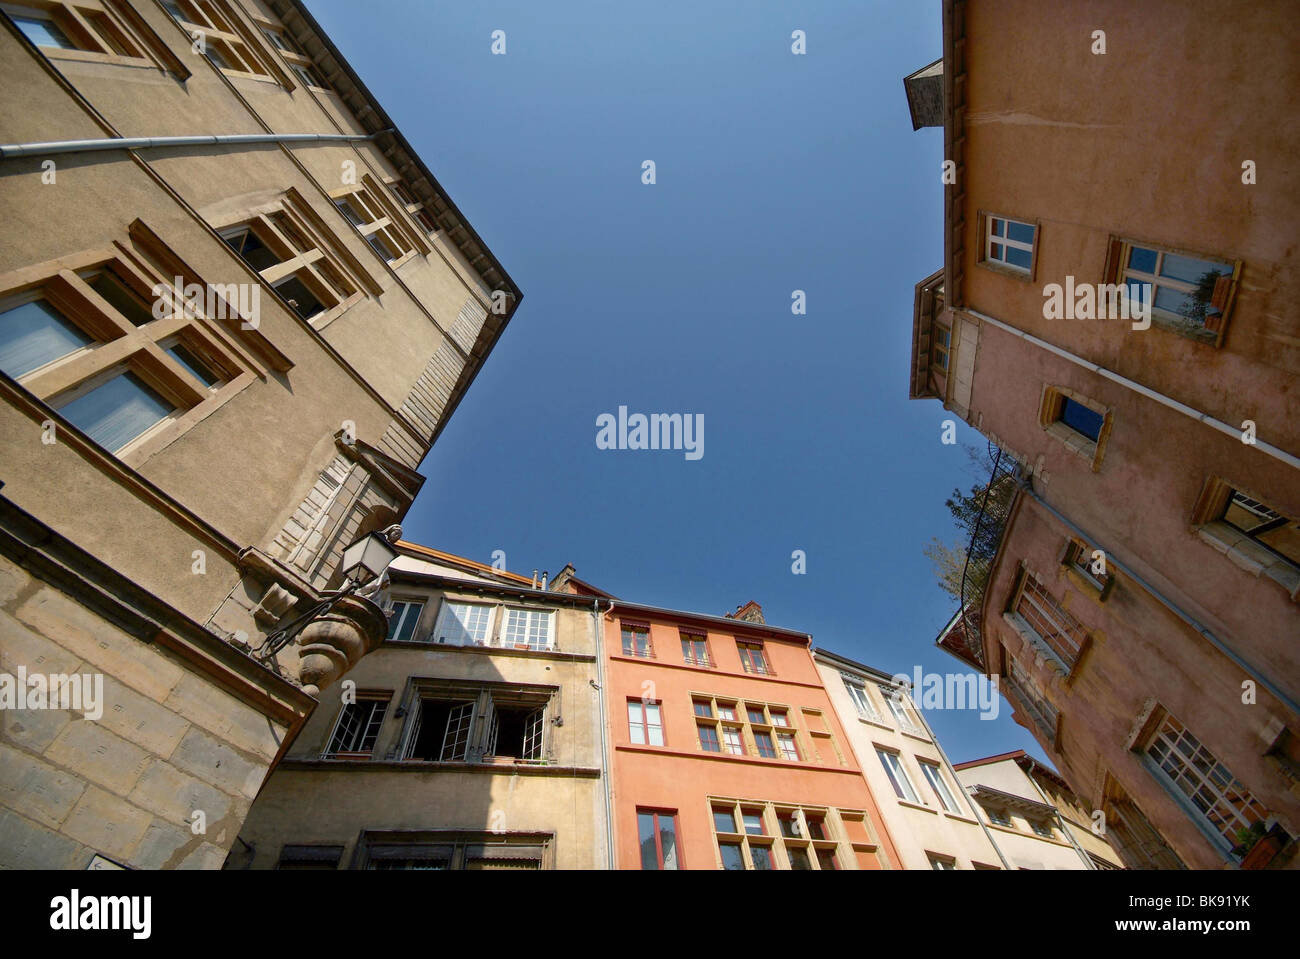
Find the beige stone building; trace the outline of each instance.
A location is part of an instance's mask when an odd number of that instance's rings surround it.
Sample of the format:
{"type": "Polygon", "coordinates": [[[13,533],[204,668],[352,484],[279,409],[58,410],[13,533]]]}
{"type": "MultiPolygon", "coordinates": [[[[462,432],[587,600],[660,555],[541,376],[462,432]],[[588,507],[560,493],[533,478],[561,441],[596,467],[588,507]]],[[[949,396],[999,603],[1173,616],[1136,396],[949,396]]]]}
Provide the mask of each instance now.
{"type": "Polygon", "coordinates": [[[1021,750],[960,763],[954,767],[963,788],[977,804],[998,845],[1013,869],[1123,869],[1120,858],[1101,834],[1104,830],[1099,820],[1095,832],[1092,819],[1061,777],[1021,750]]]}
{"type": "Polygon", "coordinates": [[[226,868],[443,869],[589,869],[610,867],[599,649],[601,620],[592,596],[574,592],[571,578],[545,585],[435,550],[404,543],[390,571],[394,609],[387,641],[322,696],[322,703],[259,794],[226,868]]]}
{"type": "Polygon", "coordinates": [[[952,765],[922,713],[905,690],[888,674],[819,648],[813,653],[819,674],[844,728],[901,860],[901,869],[1010,869],[973,801],[965,792],[952,765]]]}
{"type": "Polygon", "coordinates": [[[298,0],[20,0],[0,6],[0,203],[5,211],[0,257],[0,854],[0,866],[84,867],[93,860],[137,867],[220,867],[266,774],[317,706],[315,695],[384,635],[383,615],[369,600],[350,598],[273,657],[262,656],[266,635],[321,603],[323,590],[340,585],[339,556],[347,543],[399,520],[424,481],[417,468],[520,303],[519,289],[298,0]],[[17,683],[66,675],[86,678],[59,686],[58,708],[12,699],[17,683]],[[102,717],[86,706],[97,676],[103,687],[102,717]]]}
{"type": "Polygon", "coordinates": [[[1127,865],[1150,868],[1295,867],[1300,811],[1300,459],[1300,319],[1293,308],[1300,276],[1294,240],[1300,197],[1293,160],[1300,127],[1293,4],[1283,2],[1174,4],[1161,16],[1140,15],[1125,1],[1050,6],[1028,0],[944,0],[942,61],[906,79],[915,126],[943,126],[944,262],[916,286],[909,395],[933,400],[983,433],[1018,465],[1017,488],[983,594],[963,598],[969,623],[942,643],[984,672],[1001,677],[1019,722],[1032,732],[1088,811],[1099,810],[1127,865]],[[1240,109],[1239,91],[1253,90],[1250,110],[1240,109]]]}

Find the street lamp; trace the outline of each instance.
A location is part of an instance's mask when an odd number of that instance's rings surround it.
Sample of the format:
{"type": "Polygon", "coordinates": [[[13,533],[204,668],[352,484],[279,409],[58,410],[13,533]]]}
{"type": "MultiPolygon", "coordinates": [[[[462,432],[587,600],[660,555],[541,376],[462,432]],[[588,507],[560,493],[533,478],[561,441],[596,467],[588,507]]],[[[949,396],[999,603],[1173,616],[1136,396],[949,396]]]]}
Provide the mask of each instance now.
{"type": "Polygon", "coordinates": [[[376,583],[399,554],[391,545],[401,534],[401,527],[395,525],[381,532],[373,532],[345,548],[340,566],[345,578],[343,589],[326,592],[326,598],[299,617],[271,633],[253,655],[263,660],[271,658],[295,639],[300,631],[311,621],[326,614],[342,599],[366,585],[376,583]]]}

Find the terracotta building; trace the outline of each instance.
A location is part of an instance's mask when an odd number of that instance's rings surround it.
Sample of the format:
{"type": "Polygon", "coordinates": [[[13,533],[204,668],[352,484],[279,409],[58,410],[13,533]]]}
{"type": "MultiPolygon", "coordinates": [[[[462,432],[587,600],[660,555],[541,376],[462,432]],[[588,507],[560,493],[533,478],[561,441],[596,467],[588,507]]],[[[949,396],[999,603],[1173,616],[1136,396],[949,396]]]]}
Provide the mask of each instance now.
{"type": "Polygon", "coordinates": [[[1102,824],[1096,825],[1060,776],[1021,750],[959,763],[954,768],[962,786],[979,808],[1001,851],[1014,869],[1123,869],[1121,859],[1101,834],[1102,824]]]}
{"type": "MultiPolygon", "coordinates": [[[[909,89],[914,125],[943,127],[944,263],[916,286],[909,388],[984,433],[1015,464],[1018,484],[984,594],[966,599],[968,616],[980,629],[949,631],[944,644],[1003,683],[1020,722],[1034,734],[1087,810],[1101,810],[1108,834],[1129,866],[1210,868],[1294,865],[1295,838],[1300,831],[1300,542],[1300,318],[1290,306],[1300,291],[1294,235],[1300,204],[1292,157],[1300,126],[1292,6],[1281,2],[1228,4],[1233,30],[1221,30],[1222,4],[1188,3],[1152,18],[1119,1],[1058,8],[1021,0],[944,0],[941,104],[909,89]],[[1241,89],[1254,90],[1251,110],[1240,110],[1241,89]]],[[[906,82],[934,82],[928,69],[906,82]]]]}
{"type": "Polygon", "coordinates": [[[724,618],[609,600],[603,605],[616,864],[621,869],[899,869],[901,862],[843,726],[812,659],[809,635],[765,624],[760,606],[751,602],[724,618]]]}
{"type": "Polygon", "coordinates": [[[389,571],[394,608],[386,641],[346,676],[356,686],[344,697],[346,682],[334,685],[258,795],[226,868],[479,869],[607,869],[609,860],[598,656],[600,618],[592,598],[431,549],[404,542],[389,571]]]}
{"type": "Polygon", "coordinates": [[[365,86],[298,0],[17,0],[0,8],[0,203],[5,211],[0,272],[0,697],[39,677],[71,676],[58,702],[0,707],[0,866],[220,867],[267,772],[313,713],[319,694],[385,634],[384,615],[370,599],[349,597],[272,657],[266,636],[316,608],[341,581],[342,548],[401,519],[424,480],[416,468],[463,396],[520,302],[517,288],[365,86]],[[102,682],[103,700],[86,708],[93,682],[102,682]]]}

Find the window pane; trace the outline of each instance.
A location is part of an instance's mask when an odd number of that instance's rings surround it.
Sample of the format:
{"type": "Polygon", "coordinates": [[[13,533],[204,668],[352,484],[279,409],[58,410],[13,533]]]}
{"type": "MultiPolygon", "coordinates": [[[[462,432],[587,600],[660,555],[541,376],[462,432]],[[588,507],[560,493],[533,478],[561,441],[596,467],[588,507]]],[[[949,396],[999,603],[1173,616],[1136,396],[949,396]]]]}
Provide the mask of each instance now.
{"type": "Polygon", "coordinates": [[[1032,263],[1032,252],[1015,247],[1007,246],[1005,249],[1005,258],[1008,263],[1027,271],[1031,269],[1032,263]]]}
{"type": "Polygon", "coordinates": [[[1014,221],[1007,221],[1007,238],[1013,240],[1024,243],[1033,244],[1035,228],[1031,225],[1014,221]]]}
{"type": "Polygon", "coordinates": [[[627,705],[630,741],[634,744],[645,744],[645,731],[642,716],[641,703],[634,701],[629,701],[627,705]]]}
{"type": "Polygon", "coordinates": [[[166,352],[185,368],[189,373],[209,387],[213,386],[221,382],[221,377],[216,374],[191,351],[180,343],[167,348],[166,352]]]}
{"type": "Polygon", "coordinates": [[[721,843],[720,848],[724,870],[745,870],[743,855],[740,845],[735,843],[721,843]]]}
{"type": "Polygon", "coordinates": [[[75,49],[74,45],[58,26],[51,20],[40,18],[10,15],[14,22],[28,39],[36,46],[69,49],[75,49]]]}
{"type": "Polygon", "coordinates": [[[765,835],[761,814],[757,812],[742,812],[745,833],[752,835],[765,835]]]}
{"type": "Polygon", "coordinates": [[[773,854],[770,847],[762,845],[755,845],[751,844],[750,850],[755,870],[761,870],[770,871],[776,868],[773,854]]]}
{"type": "Polygon", "coordinates": [[[806,849],[802,848],[793,848],[787,847],[787,851],[791,859],[792,869],[797,870],[811,870],[812,868],[806,849]]]}
{"type": "Polygon", "coordinates": [[[839,867],[833,850],[825,849],[819,849],[816,853],[820,868],[824,870],[837,870],[839,867]]]}
{"type": "Polygon", "coordinates": [[[1150,274],[1154,274],[1157,258],[1157,252],[1153,250],[1137,247],[1130,248],[1129,267],[1131,269],[1150,274]]]}
{"type": "Polygon", "coordinates": [[[637,815],[640,852],[641,852],[641,866],[643,870],[656,870],[660,868],[656,845],[655,826],[656,817],[654,813],[639,811],[637,815]]]}
{"type": "Polygon", "coordinates": [[[60,407],[61,414],[109,451],[116,451],[163,419],[177,408],[128,371],[60,407]]]}
{"type": "Polygon", "coordinates": [[[289,304],[302,319],[308,319],[322,312],[324,308],[318,299],[296,275],[291,275],[275,283],[274,287],[286,300],[289,304]]]}
{"type": "Polygon", "coordinates": [[[52,306],[43,300],[37,300],[0,313],[0,370],[15,379],[93,342],[90,338],[66,319],[52,306]]]}
{"type": "Polygon", "coordinates": [[[650,745],[660,746],[664,745],[663,733],[660,715],[660,708],[658,704],[649,704],[644,707],[645,711],[647,731],[647,738],[650,745]]]}
{"type": "Polygon", "coordinates": [[[1166,252],[1162,260],[1160,275],[1194,285],[1200,284],[1207,273],[1216,276],[1229,274],[1231,271],[1227,265],[1166,252]]]}
{"type": "Polygon", "coordinates": [[[1075,431],[1087,437],[1094,442],[1098,441],[1104,421],[1103,415],[1069,398],[1064,398],[1062,405],[1060,420],[1075,431]]]}
{"type": "Polygon", "coordinates": [[[135,326],[141,326],[152,321],[154,317],[150,308],[133,292],[126,287],[115,275],[106,270],[97,275],[89,281],[90,287],[135,326]]]}
{"type": "Polygon", "coordinates": [[[367,235],[366,239],[369,244],[385,261],[391,261],[397,259],[398,255],[388,244],[378,232],[367,235]]]}
{"type": "Polygon", "coordinates": [[[715,831],[723,833],[737,833],[737,829],[734,815],[730,810],[714,808],[713,813],[715,831]]]}
{"type": "Polygon", "coordinates": [[[223,236],[227,243],[237,253],[255,270],[260,272],[281,262],[279,256],[272,252],[252,230],[246,227],[223,236]]]}

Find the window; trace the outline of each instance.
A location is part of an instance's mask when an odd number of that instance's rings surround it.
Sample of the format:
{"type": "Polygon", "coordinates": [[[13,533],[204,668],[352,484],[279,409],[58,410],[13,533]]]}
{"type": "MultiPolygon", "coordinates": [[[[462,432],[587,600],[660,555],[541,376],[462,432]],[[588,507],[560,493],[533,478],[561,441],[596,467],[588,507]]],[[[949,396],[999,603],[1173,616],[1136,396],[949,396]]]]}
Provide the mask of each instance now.
{"type": "Polygon", "coordinates": [[[938,324],[934,325],[934,338],[932,348],[935,368],[945,373],[949,370],[949,357],[951,346],[951,332],[948,327],[938,324]]]}
{"type": "Polygon", "coordinates": [[[1058,420],[1095,443],[1099,440],[1105,416],[1091,409],[1072,399],[1064,397],[1061,402],[1061,406],[1058,420]]]}
{"type": "Polygon", "coordinates": [[[721,854],[723,870],[744,870],[745,866],[742,845],[734,842],[720,842],[719,847],[721,854]]]}
{"type": "Polygon", "coordinates": [[[445,700],[423,696],[419,701],[406,758],[434,762],[463,761],[467,759],[471,727],[476,705],[474,700],[445,700]]]}
{"type": "Polygon", "coordinates": [[[817,848],[816,853],[817,860],[819,864],[819,868],[823,870],[838,870],[839,866],[834,850],[829,849],[817,848]]]}
{"type": "Polygon", "coordinates": [[[1018,662],[1006,655],[1004,650],[1004,660],[1008,665],[1007,680],[1016,697],[1048,744],[1055,746],[1059,712],[1038,690],[1036,685],[1018,662]]]}
{"type": "Polygon", "coordinates": [[[719,719],[734,721],[736,718],[735,708],[734,704],[725,704],[720,702],[717,707],[719,719]]]}
{"type": "Polygon", "coordinates": [[[652,658],[653,655],[648,627],[637,625],[623,624],[621,629],[623,655],[644,658],[652,658]]]}
{"type": "Polygon", "coordinates": [[[707,667],[712,665],[708,653],[707,640],[704,635],[682,633],[681,640],[683,659],[686,664],[707,667]]]}
{"type": "Polygon", "coordinates": [[[750,852],[754,870],[771,871],[777,868],[771,845],[766,844],[750,843],[750,852]]]}
{"type": "Polygon", "coordinates": [[[301,318],[319,326],[340,313],[361,297],[359,285],[351,279],[322,242],[314,236],[296,211],[296,203],[287,197],[281,208],[255,217],[251,220],[221,229],[220,234],[227,244],[282,297],[288,306],[301,318]]]}
{"type": "Polygon", "coordinates": [[[503,700],[493,695],[492,702],[492,716],[485,752],[485,756],[510,758],[518,760],[536,760],[542,758],[542,745],[544,708],[511,700],[503,700]]]}
{"type": "Polygon", "coordinates": [[[1039,647],[1048,650],[1068,673],[1081,654],[1087,635],[1085,627],[1061,606],[1032,571],[1025,570],[1020,591],[1013,606],[1014,613],[1029,631],[1039,647]]]}
{"type": "Polygon", "coordinates": [[[88,59],[121,58],[150,62],[147,53],[133,33],[102,0],[79,0],[79,2],[51,2],[34,5],[0,3],[18,28],[34,45],[48,52],[77,51],[66,58],[88,59]]]}
{"type": "Polygon", "coordinates": [[[82,254],[48,265],[48,277],[7,295],[0,289],[0,369],[101,446],[134,466],[188,427],[181,414],[208,401],[218,406],[253,378],[225,349],[226,338],[201,312],[201,303],[187,313],[160,310],[157,319],[149,302],[155,282],[169,292],[171,288],[125,245],[115,245],[110,260],[107,251],[82,254]]]}
{"type": "Polygon", "coordinates": [[[491,625],[494,607],[486,604],[467,603],[444,600],[438,623],[435,629],[434,634],[438,643],[461,646],[488,646],[491,641],[491,625]]]}
{"type": "Polygon", "coordinates": [[[419,617],[424,607],[424,603],[411,601],[396,601],[393,605],[393,610],[389,618],[388,640],[406,642],[413,639],[419,617]]]}
{"type": "Polygon", "coordinates": [[[985,262],[999,265],[1027,276],[1032,274],[1034,259],[1035,225],[1007,218],[989,215],[984,217],[986,230],[984,258],[985,262]]]}
{"type": "Polygon", "coordinates": [[[956,801],[947,784],[939,765],[921,760],[919,764],[924,776],[938,799],[941,806],[948,813],[958,813],[959,811],[956,801]]]}
{"type": "Polygon", "coordinates": [[[368,870],[540,870],[548,860],[548,852],[552,838],[549,834],[443,831],[420,833],[365,833],[358,846],[359,867],[368,870]]]}
{"type": "Polygon", "coordinates": [[[369,696],[365,695],[359,696],[356,702],[344,705],[338,717],[326,751],[326,756],[335,758],[344,757],[371,757],[386,712],[391,693],[379,695],[369,696]]]}
{"type": "Polygon", "coordinates": [[[957,870],[957,866],[955,860],[949,857],[932,854],[927,854],[932,869],[940,871],[948,871],[957,870]]]}
{"type": "Polygon", "coordinates": [[[722,833],[733,834],[738,832],[734,812],[729,809],[722,809],[714,806],[712,813],[715,831],[722,833]]]}
{"type": "Polygon", "coordinates": [[[746,707],[746,714],[749,722],[753,724],[762,725],[767,725],[767,719],[762,705],[751,705],[746,707]]]}
{"type": "Polygon", "coordinates": [[[810,870],[813,868],[810,861],[806,847],[792,847],[786,850],[790,860],[792,869],[798,871],[810,870]]]}
{"type": "Polygon", "coordinates": [[[1234,489],[1231,493],[1221,518],[1223,522],[1261,544],[1271,552],[1296,565],[1300,565],[1300,521],[1285,516],[1266,504],[1234,489]]]}
{"type": "Polygon", "coordinates": [[[630,741],[634,744],[658,746],[664,745],[663,731],[659,703],[646,703],[639,700],[629,699],[627,703],[630,741]]]}
{"type": "Polygon", "coordinates": [[[766,758],[776,758],[776,749],[773,743],[772,736],[768,733],[755,731],[754,738],[756,747],[760,756],[766,758]]]}
{"type": "Polygon", "coordinates": [[[905,701],[905,695],[901,687],[887,687],[881,686],[880,690],[888,708],[901,729],[914,732],[920,732],[919,727],[915,721],[905,701]]]}
{"type": "Polygon", "coordinates": [[[404,208],[428,234],[437,233],[438,227],[436,221],[425,206],[403,182],[394,180],[385,182],[388,187],[404,208]]]}
{"type": "Polygon", "coordinates": [[[534,608],[507,608],[502,640],[506,648],[541,650],[551,650],[554,619],[554,611],[534,608]]]}
{"type": "Polygon", "coordinates": [[[842,675],[843,682],[858,713],[862,717],[874,721],[878,721],[879,717],[869,697],[863,684],[845,675],[842,675]]]}
{"type": "Polygon", "coordinates": [[[919,804],[919,800],[914,788],[903,766],[898,754],[877,747],[876,751],[892,787],[898,798],[912,803],[919,804]]]}
{"type": "Polygon", "coordinates": [[[790,838],[800,838],[802,834],[798,821],[794,813],[788,812],[778,812],[778,824],[780,833],[783,837],[790,838]]]}
{"type": "Polygon", "coordinates": [[[344,849],[343,845],[295,845],[287,844],[282,846],[279,860],[276,868],[280,870],[337,870],[344,849]]]}
{"type": "Polygon", "coordinates": [[[1107,600],[1115,582],[1115,575],[1107,570],[1104,556],[1094,557],[1094,549],[1081,540],[1073,539],[1067,541],[1061,560],[1062,565],[1076,574],[1083,582],[1097,590],[1099,600],[1107,600]]]}
{"type": "Polygon", "coordinates": [[[713,707],[711,701],[696,699],[692,701],[694,714],[700,717],[713,718],[713,707]]]}
{"type": "Polygon", "coordinates": [[[1039,820],[1029,820],[1029,824],[1033,832],[1037,835],[1044,838],[1054,838],[1055,832],[1050,823],[1039,820]]]}
{"type": "Polygon", "coordinates": [[[353,191],[333,197],[335,205],[357,230],[371,247],[385,262],[394,263],[415,252],[415,247],[403,224],[389,207],[388,202],[366,186],[361,186],[353,191]]]}
{"type": "Polygon", "coordinates": [[[1119,255],[1121,282],[1125,284],[1131,303],[1150,304],[1152,322],[1164,329],[1199,342],[1218,344],[1223,331],[1236,269],[1235,264],[1220,260],[1176,253],[1146,244],[1122,243],[1119,255]]]}
{"type": "Polygon", "coordinates": [[[1008,814],[1004,809],[993,807],[995,808],[987,808],[986,812],[991,823],[1000,826],[1008,828],[1013,828],[1012,820],[1008,814]]]}
{"type": "Polygon", "coordinates": [[[1066,388],[1044,386],[1038,421],[1041,427],[1061,442],[1072,452],[1088,462],[1094,472],[1099,470],[1111,426],[1111,414],[1107,408],[1097,402],[1066,388]]]}
{"type": "Polygon", "coordinates": [[[270,65],[263,59],[265,55],[257,47],[252,35],[230,8],[221,0],[167,0],[164,7],[193,42],[202,41],[201,50],[212,63],[224,72],[235,75],[271,79],[270,65]]]}
{"type": "Polygon", "coordinates": [[[637,808],[638,832],[642,870],[675,870],[680,868],[677,850],[677,833],[676,812],[637,808]]]}
{"type": "Polygon", "coordinates": [[[715,753],[721,751],[717,731],[712,725],[697,724],[700,745],[702,750],[715,753]]]}
{"type": "Polygon", "coordinates": [[[1237,845],[1236,833],[1267,819],[1270,813],[1217,757],[1213,754],[1174,717],[1166,714],[1160,722],[1146,749],[1146,755],[1170,789],[1228,851],[1237,845]]]}
{"type": "Polygon", "coordinates": [[[745,833],[749,835],[764,836],[766,833],[763,821],[763,813],[759,810],[743,810],[742,816],[745,833]]]}
{"type": "Polygon", "coordinates": [[[785,709],[769,708],[768,712],[770,720],[770,724],[774,726],[789,727],[788,713],[785,709]]]}
{"type": "Polygon", "coordinates": [[[761,644],[738,642],[737,645],[744,672],[765,675],[770,673],[763,649],[761,644]]]}
{"type": "Polygon", "coordinates": [[[777,742],[783,758],[793,761],[800,761],[800,755],[796,744],[794,735],[789,733],[777,733],[777,742]]]}
{"type": "Polygon", "coordinates": [[[805,813],[805,822],[807,829],[808,838],[815,840],[825,840],[828,838],[825,827],[825,821],[823,817],[809,813],[805,813]]]}
{"type": "Polygon", "coordinates": [[[305,53],[300,46],[284,29],[263,21],[260,25],[263,34],[298,78],[305,85],[329,91],[329,86],[312,60],[305,53]]]}
{"type": "Polygon", "coordinates": [[[741,730],[737,727],[727,726],[723,726],[722,730],[724,747],[726,752],[733,755],[745,755],[745,749],[743,744],[741,730]]]}

